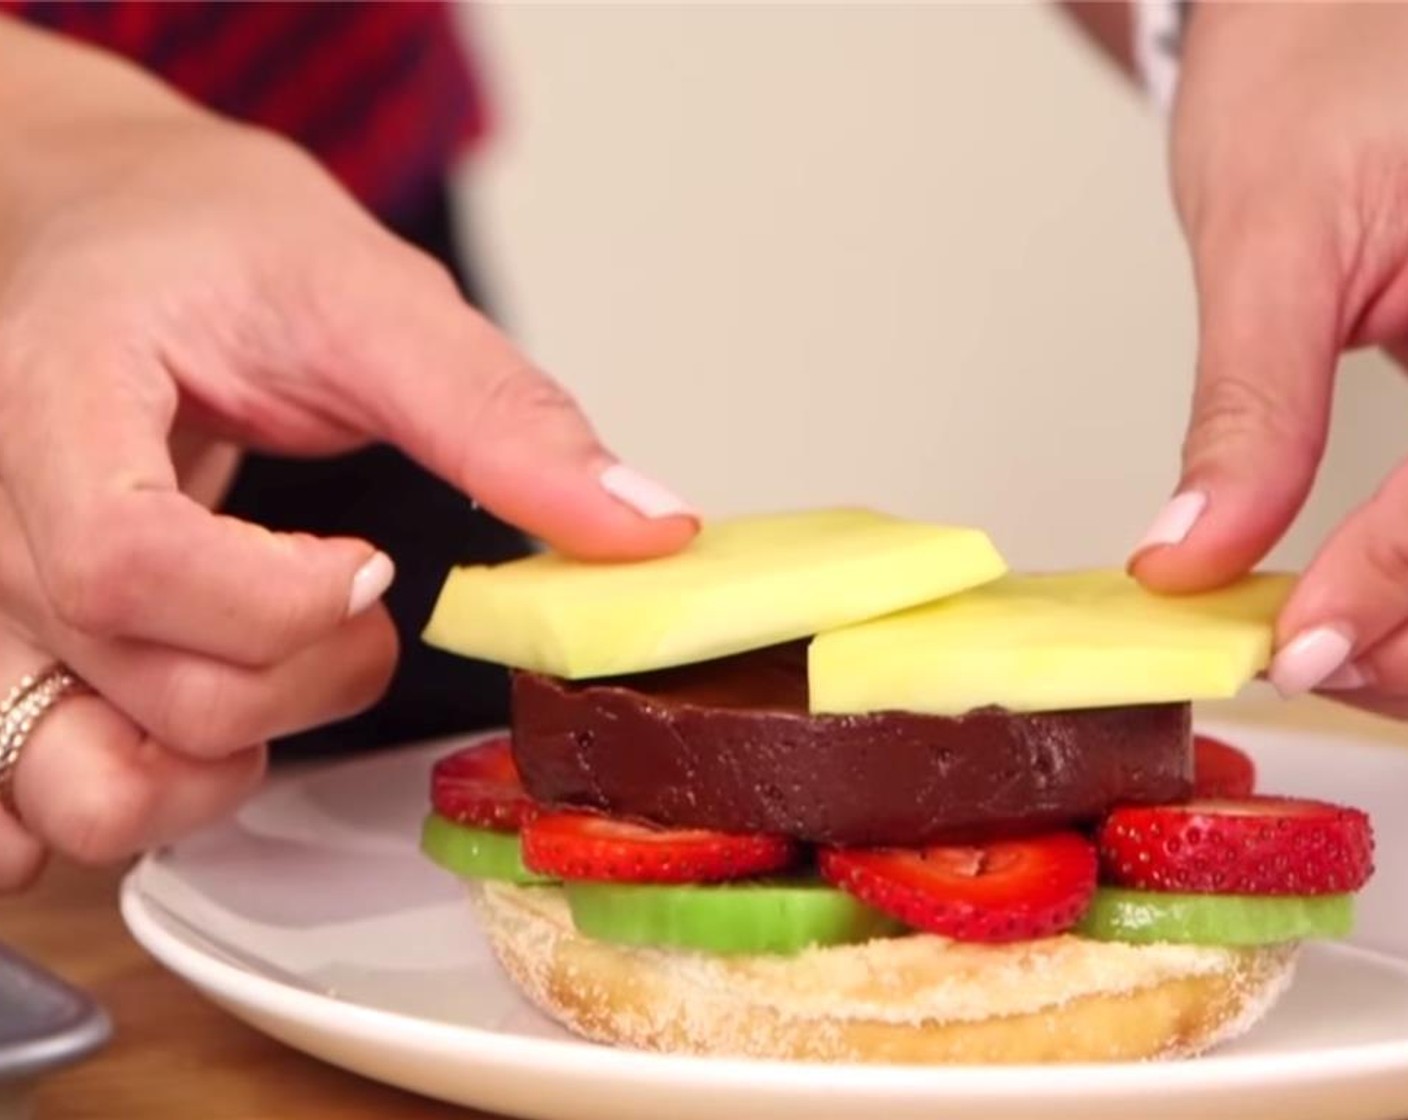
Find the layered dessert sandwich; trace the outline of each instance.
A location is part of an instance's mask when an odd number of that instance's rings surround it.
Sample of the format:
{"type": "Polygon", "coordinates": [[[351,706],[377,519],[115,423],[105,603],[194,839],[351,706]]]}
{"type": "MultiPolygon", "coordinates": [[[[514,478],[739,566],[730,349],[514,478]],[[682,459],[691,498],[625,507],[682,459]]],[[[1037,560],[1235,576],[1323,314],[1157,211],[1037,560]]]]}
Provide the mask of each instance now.
{"type": "Polygon", "coordinates": [[[433,767],[422,844],[427,856],[461,879],[500,963],[529,999],[573,1032],[605,1043],[670,1052],[822,1061],[928,1063],[1104,1061],[1191,1057],[1234,1037],[1263,1017],[1290,982],[1301,944],[1350,933],[1356,895],[1372,874],[1371,822],[1357,809],[1257,789],[1255,765],[1237,746],[1194,733],[1192,703],[1232,697],[1265,667],[1289,576],[1259,573],[1212,594],[1153,596],[1120,571],[1013,574],[983,532],[840,508],[711,523],[682,554],[643,562],[595,565],[550,555],[450,572],[425,635],[438,648],[511,667],[511,728],[443,756],[433,767]]]}

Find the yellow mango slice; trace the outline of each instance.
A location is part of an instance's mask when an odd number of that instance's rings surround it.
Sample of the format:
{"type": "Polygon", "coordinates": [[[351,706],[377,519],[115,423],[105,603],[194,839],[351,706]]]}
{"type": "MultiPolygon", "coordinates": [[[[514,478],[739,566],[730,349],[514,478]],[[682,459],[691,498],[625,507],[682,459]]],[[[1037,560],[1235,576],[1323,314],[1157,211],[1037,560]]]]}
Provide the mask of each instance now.
{"type": "Polygon", "coordinates": [[[1012,575],[943,601],[821,635],[809,647],[810,704],[813,711],[839,714],[892,709],[954,716],[989,704],[1015,711],[1040,711],[1231,697],[1267,665],[1272,646],[1274,620],[1292,585],[1290,575],[1258,574],[1217,592],[1174,597],[1153,595],[1122,572],[1101,570],[1043,575],[1012,575]]]}
{"type": "Polygon", "coordinates": [[[590,564],[546,553],[493,567],[463,566],[450,572],[423,636],[428,643],[454,653],[574,679],[650,670],[714,658],[799,638],[939,598],[1002,576],[1006,565],[985,534],[975,529],[927,524],[860,509],[835,509],[739,518],[707,524],[686,551],[667,557],[631,563],[590,564]]]}

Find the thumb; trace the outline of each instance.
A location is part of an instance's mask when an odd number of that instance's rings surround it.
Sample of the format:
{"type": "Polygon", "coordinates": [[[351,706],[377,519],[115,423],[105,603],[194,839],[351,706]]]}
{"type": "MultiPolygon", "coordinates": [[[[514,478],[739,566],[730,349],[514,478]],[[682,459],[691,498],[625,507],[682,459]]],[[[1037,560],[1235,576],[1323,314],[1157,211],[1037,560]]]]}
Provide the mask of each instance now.
{"type": "Polygon", "coordinates": [[[375,437],[388,440],[492,512],[568,554],[591,560],[631,560],[671,552],[683,547],[697,531],[697,517],[687,504],[665,487],[619,462],[603,445],[570,393],[529,361],[494,325],[464,302],[450,281],[442,279],[425,283],[401,283],[391,292],[379,286],[370,308],[362,301],[363,315],[342,334],[357,341],[356,353],[341,355],[351,402],[362,413],[353,420],[375,437]]]}
{"type": "Polygon", "coordinates": [[[1387,636],[1401,632],[1408,615],[1408,525],[1403,514],[1408,508],[1408,466],[1400,466],[1368,501],[1353,512],[1327,540],[1301,578],[1278,619],[1277,650],[1267,676],[1285,696],[1320,687],[1356,688],[1374,684],[1391,694],[1402,695],[1401,655],[1392,642],[1379,645],[1387,636]]]}
{"type": "Polygon", "coordinates": [[[1194,251],[1199,303],[1199,349],[1197,378],[1177,490],[1135,549],[1129,565],[1133,574],[1150,588],[1171,593],[1209,589],[1234,580],[1253,568],[1293,522],[1310,491],[1325,445],[1338,349],[1338,297],[1335,265],[1294,225],[1262,225],[1249,231],[1235,230],[1220,238],[1201,238],[1194,251]]]}

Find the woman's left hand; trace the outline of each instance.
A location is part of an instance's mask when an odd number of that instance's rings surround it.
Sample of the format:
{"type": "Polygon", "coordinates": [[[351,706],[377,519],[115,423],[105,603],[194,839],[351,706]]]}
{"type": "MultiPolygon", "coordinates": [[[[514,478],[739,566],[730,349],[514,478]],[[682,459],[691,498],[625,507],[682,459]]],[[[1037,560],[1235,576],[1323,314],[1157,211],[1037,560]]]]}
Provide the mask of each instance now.
{"type": "MultiPolygon", "coordinates": [[[[1152,588],[1181,592],[1218,586],[1253,568],[1289,527],[1311,489],[1325,446],[1336,366],[1343,350],[1368,345],[1408,352],[1408,4],[1195,4],[1188,32],[1173,127],[1173,192],[1193,258],[1201,318],[1196,389],[1178,488],[1133,557],[1133,573],[1152,588]]],[[[1396,715],[1408,715],[1408,465],[1403,465],[1334,531],[1300,580],[1280,618],[1270,679],[1286,694],[1331,688],[1341,698],[1396,715]]]]}

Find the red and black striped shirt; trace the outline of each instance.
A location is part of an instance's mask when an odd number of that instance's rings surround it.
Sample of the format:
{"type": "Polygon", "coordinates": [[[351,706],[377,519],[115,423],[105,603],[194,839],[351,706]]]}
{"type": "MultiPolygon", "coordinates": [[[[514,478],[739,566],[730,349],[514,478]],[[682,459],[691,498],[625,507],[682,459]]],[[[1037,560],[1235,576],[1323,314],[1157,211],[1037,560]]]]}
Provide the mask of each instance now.
{"type": "Polygon", "coordinates": [[[305,146],[374,211],[389,216],[419,198],[444,175],[465,145],[480,136],[486,127],[485,105],[453,6],[439,0],[352,3],[347,0],[164,3],[151,0],[0,0],[0,11],[121,54],[217,112],[281,132],[305,146]]]}

